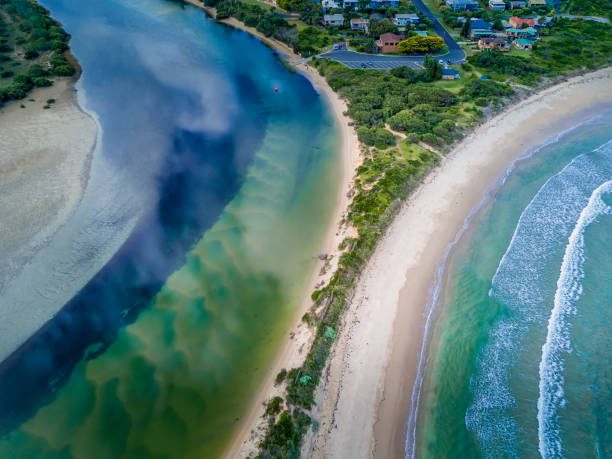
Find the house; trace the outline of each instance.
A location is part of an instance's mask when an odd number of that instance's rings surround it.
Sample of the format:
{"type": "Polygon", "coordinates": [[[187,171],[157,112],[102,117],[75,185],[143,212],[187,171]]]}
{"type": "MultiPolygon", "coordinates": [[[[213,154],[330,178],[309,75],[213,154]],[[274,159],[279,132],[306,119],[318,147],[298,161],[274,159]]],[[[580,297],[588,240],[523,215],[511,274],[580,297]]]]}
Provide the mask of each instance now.
{"type": "Polygon", "coordinates": [[[359,0],[342,0],[342,7],[344,8],[348,7],[353,8],[357,8],[358,6],[359,0]]]}
{"type": "Polygon", "coordinates": [[[445,80],[450,80],[459,79],[460,77],[460,73],[458,70],[454,69],[443,69],[441,78],[445,80]]]}
{"type": "Polygon", "coordinates": [[[527,1],[523,0],[510,0],[510,7],[512,10],[517,9],[522,9],[526,7],[527,3],[527,1]]]}
{"type": "Polygon", "coordinates": [[[525,38],[534,39],[537,37],[537,33],[536,29],[532,27],[529,27],[525,29],[511,28],[505,29],[505,33],[507,37],[518,38],[525,38]]]}
{"type": "Polygon", "coordinates": [[[420,20],[418,15],[414,14],[406,14],[398,13],[394,15],[393,22],[395,25],[403,27],[409,24],[418,24],[420,20]]]}
{"type": "Polygon", "coordinates": [[[521,28],[522,24],[526,24],[530,27],[533,27],[535,24],[535,20],[532,18],[521,18],[513,16],[509,18],[509,22],[512,27],[517,28],[521,28]]]}
{"type": "Polygon", "coordinates": [[[371,0],[369,5],[373,8],[395,7],[399,7],[399,0],[371,0]]]}
{"type": "Polygon", "coordinates": [[[327,25],[342,27],[344,23],[344,16],[341,14],[334,14],[330,15],[324,15],[324,23],[327,25]]]}
{"type": "Polygon", "coordinates": [[[526,50],[531,50],[534,42],[532,40],[524,39],[515,39],[513,42],[514,46],[519,49],[526,50]]]}
{"type": "Polygon", "coordinates": [[[488,37],[492,35],[492,24],[488,22],[481,19],[472,18],[470,24],[470,37],[474,40],[484,37],[488,37]]]}
{"type": "Polygon", "coordinates": [[[352,30],[356,30],[366,32],[366,34],[368,30],[369,20],[368,19],[360,18],[350,19],[350,26],[352,30]]]}
{"type": "Polygon", "coordinates": [[[472,0],[445,0],[447,5],[456,12],[457,11],[465,10],[470,11],[476,11],[479,7],[479,2],[472,0]]]}
{"type": "Polygon", "coordinates": [[[405,38],[404,35],[392,34],[394,33],[388,33],[382,34],[376,42],[376,45],[378,52],[393,53],[398,53],[398,44],[405,38]]]}
{"type": "Polygon", "coordinates": [[[497,49],[500,51],[509,51],[510,47],[507,41],[501,38],[481,38],[478,43],[479,50],[493,49],[497,49]]]}
{"type": "Polygon", "coordinates": [[[503,11],[505,10],[506,6],[505,2],[502,0],[489,0],[488,4],[490,9],[494,10],[503,11]]]}
{"type": "Polygon", "coordinates": [[[542,6],[546,7],[547,5],[547,4],[546,0],[529,0],[528,2],[528,6],[531,7],[535,7],[533,6],[539,7],[537,6],[542,6]]]}
{"type": "Polygon", "coordinates": [[[334,0],[322,0],[321,5],[323,9],[328,9],[341,8],[340,3],[334,0]]]}

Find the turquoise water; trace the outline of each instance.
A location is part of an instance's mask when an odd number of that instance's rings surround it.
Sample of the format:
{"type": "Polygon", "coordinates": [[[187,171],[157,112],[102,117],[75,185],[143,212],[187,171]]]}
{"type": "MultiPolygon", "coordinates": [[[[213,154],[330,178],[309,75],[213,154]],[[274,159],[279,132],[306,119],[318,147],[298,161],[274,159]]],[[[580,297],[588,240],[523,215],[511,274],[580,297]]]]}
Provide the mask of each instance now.
{"type": "Polygon", "coordinates": [[[610,368],[612,341],[609,329],[612,316],[608,307],[612,292],[612,113],[592,120],[550,140],[529,158],[520,162],[474,223],[471,230],[451,256],[430,344],[418,421],[416,448],[407,453],[425,457],[610,457],[612,453],[612,433],[610,426],[612,401],[610,368]]]}
{"type": "Polygon", "coordinates": [[[271,51],[252,37],[208,20],[202,11],[163,0],[49,0],[43,2],[72,35],[72,48],[83,68],[81,84],[86,108],[97,115],[103,132],[93,160],[87,193],[68,228],[77,228],[78,245],[70,238],[46,260],[61,258],[61,266],[47,264],[38,271],[39,288],[19,290],[34,306],[39,301],[61,301],[54,291],[74,292],[58,315],[0,367],[0,457],[216,457],[226,445],[274,357],[303,298],[336,203],[339,167],[337,128],[327,106],[304,77],[288,72],[271,51]],[[101,260],[102,268],[80,289],[75,277],[91,259],[101,260]],[[117,245],[109,235],[99,244],[100,234],[110,234],[120,239],[117,245]],[[108,260],[99,253],[115,250],[108,260]]]}

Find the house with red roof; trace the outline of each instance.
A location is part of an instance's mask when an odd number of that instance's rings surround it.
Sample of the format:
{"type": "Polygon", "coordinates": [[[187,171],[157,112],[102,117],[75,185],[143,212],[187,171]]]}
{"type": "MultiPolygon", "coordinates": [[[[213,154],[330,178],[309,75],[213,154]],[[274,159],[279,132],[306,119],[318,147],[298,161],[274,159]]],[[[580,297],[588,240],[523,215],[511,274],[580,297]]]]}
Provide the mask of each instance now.
{"type": "Polygon", "coordinates": [[[531,18],[521,18],[513,16],[512,15],[509,20],[510,25],[514,28],[520,29],[522,25],[522,24],[526,24],[530,27],[536,26],[535,25],[535,19],[531,18]]]}
{"type": "Polygon", "coordinates": [[[398,44],[405,38],[404,35],[400,35],[394,34],[389,32],[389,33],[382,34],[376,42],[376,47],[379,52],[390,53],[398,53],[398,44]]]}

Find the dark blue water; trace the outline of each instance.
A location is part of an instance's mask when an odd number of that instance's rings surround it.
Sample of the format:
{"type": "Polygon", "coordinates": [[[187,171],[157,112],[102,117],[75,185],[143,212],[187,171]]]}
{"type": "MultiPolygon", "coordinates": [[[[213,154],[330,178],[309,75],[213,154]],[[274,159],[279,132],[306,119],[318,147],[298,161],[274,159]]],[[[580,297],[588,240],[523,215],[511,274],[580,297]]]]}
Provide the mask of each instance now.
{"type": "MultiPolygon", "coordinates": [[[[0,435],[8,433],[54,397],[55,392],[65,383],[78,361],[102,354],[123,326],[134,321],[159,290],[170,274],[184,263],[187,252],[215,222],[223,208],[235,196],[266,133],[269,118],[285,112],[299,121],[299,107],[322,109],[320,99],[305,78],[289,73],[270,51],[248,35],[213,23],[193,7],[185,10],[172,2],[47,0],[41,1],[73,37],[70,47],[84,69],[80,86],[86,96],[85,107],[95,113],[104,132],[95,154],[88,189],[72,225],[82,225],[77,234],[84,240],[105,231],[113,236],[108,244],[84,243],[72,248],[72,257],[62,269],[70,274],[64,290],[76,289],[68,303],[58,303],[59,314],[0,366],[0,435]],[[98,260],[104,266],[79,289],[81,265],[91,269],[92,260],[98,260]],[[272,88],[279,87],[282,97],[276,96],[272,88]],[[118,244],[124,232],[129,236],[118,244]]],[[[50,293],[44,300],[60,302],[50,293]]]]}

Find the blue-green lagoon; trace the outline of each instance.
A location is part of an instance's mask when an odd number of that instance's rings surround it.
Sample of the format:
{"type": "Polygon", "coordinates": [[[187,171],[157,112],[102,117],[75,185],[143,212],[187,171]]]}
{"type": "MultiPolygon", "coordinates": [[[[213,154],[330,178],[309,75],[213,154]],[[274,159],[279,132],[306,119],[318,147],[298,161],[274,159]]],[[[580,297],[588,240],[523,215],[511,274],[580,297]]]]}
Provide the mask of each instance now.
{"type": "Polygon", "coordinates": [[[0,457],[217,457],[226,445],[273,360],[304,296],[338,199],[339,139],[335,121],[324,101],[303,76],[289,72],[272,51],[251,36],[208,20],[201,10],[162,0],[43,0],[44,4],[72,35],[71,48],[84,70],[79,86],[83,106],[99,120],[101,139],[94,154],[88,188],[79,209],[39,262],[37,288],[25,290],[27,275],[17,279],[12,297],[26,306],[44,301],[62,311],[0,366],[0,457]]]}

